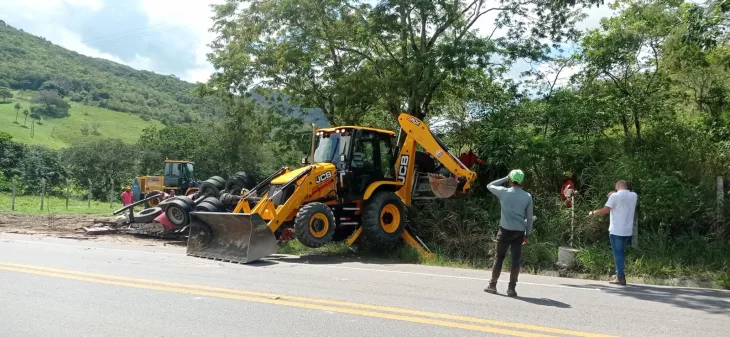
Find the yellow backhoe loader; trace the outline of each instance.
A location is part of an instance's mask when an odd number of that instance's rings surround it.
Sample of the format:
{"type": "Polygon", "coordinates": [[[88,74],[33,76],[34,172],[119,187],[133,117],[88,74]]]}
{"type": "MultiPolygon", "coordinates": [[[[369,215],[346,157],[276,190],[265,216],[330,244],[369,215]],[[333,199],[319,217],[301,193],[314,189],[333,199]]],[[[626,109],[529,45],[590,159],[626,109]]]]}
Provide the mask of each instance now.
{"type": "Polygon", "coordinates": [[[392,131],[355,126],[345,126],[314,130],[311,156],[303,160],[304,167],[293,170],[284,168],[260,183],[244,196],[225,195],[220,198],[223,203],[236,204],[232,213],[191,211],[191,229],[187,249],[187,255],[239,263],[248,263],[275,253],[278,248],[275,234],[283,228],[293,228],[296,238],[307,247],[318,247],[332,241],[338,232],[348,233],[345,242],[350,246],[362,235],[369,246],[391,247],[401,241],[418,248],[424,254],[431,254],[406,225],[406,207],[411,205],[419,178],[415,165],[418,144],[436,160],[450,173],[448,177],[432,174],[425,176],[436,198],[446,198],[467,192],[476,176],[434,135],[423,121],[407,114],[400,114],[398,121],[405,137],[401,142],[392,131]]]}

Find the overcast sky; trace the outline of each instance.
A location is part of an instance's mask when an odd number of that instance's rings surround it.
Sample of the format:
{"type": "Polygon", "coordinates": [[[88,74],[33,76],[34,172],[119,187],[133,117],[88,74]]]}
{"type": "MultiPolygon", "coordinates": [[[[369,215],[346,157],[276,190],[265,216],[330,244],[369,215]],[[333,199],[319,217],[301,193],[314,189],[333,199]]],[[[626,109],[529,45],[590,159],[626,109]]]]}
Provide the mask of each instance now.
{"type": "MultiPolygon", "coordinates": [[[[187,81],[205,81],[214,69],[206,60],[207,46],[214,36],[207,30],[212,26],[210,4],[224,2],[220,0],[7,0],[1,0],[0,5],[0,19],[15,27],[36,35],[42,36],[54,43],[88,56],[103,58],[162,74],[173,74],[187,81]]],[[[598,27],[600,18],[610,15],[611,10],[605,6],[588,10],[589,18],[580,24],[581,29],[598,27]]],[[[479,24],[481,30],[488,30],[491,20],[485,17],[479,24]]],[[[529,67],[525,64],[519,64],[511,73],[515,75],[529,67]]]]}

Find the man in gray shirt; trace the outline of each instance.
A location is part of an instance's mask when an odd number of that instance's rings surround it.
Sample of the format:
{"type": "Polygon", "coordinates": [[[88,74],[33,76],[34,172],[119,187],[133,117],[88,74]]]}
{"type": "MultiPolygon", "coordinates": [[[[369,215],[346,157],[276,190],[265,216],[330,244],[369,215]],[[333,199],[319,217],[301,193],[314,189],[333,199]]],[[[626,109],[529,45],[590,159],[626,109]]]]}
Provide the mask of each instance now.
{"type": "Polygon", "coordinates": [[[496,286],[508,248],[511,250],[511,267],[510,280],[507,295],[511,297],[518,296],[515,289],[520,269],[520,259],[522,246],[528,242],[528,237],[532,229],[533,221],[533,197],[522,189],[524,174],[521,170],[512,170],[507,177],[489,183],[487,188],[498,197],[501,207],[500,229],[497,235],[496,256],[492,272],[492,277],[485,291],[489,293],[497,293],[496,286]],[[502,186],[508,180],[511,186],[507,188],[502,186]]]}

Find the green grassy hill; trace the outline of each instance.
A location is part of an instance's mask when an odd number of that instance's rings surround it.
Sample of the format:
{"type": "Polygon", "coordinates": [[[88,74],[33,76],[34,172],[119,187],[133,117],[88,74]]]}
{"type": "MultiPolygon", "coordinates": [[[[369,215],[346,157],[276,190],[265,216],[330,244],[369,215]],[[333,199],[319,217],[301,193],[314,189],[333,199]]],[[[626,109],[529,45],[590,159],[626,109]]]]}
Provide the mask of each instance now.
{"type": "MultiPolygon", "coordinates": [[[[0,87],[10,88],[16,96],[11,103],[0,103],[0,131],[9,132],[17,141],[29,144],[41,144],[58,149],[83,140],[109,137],[122,139],[127,142],[135,142],[143,128],[150,125],[195,124],[200,121],[218,116],[222,110],[214,98],[200,98],[193,94],[195,84],[184,81],[172,75],[163,75],[136,69],[104,59],[88,57],[54,44],[42,37],[38,37],[8,25],[0,25],[0,87]],[[30,109],[30,99],[39,90],[49,89],[55,90],[71,104],[70,117],[59,119],[45,119],[35,128],[35,136],[31,138],[30,129],[23,127],[21,109],[20,125],[15,124],[15,102],[21,102],[25,109],[30,109]],[[86,123],[90,129],[95,122],[99,123],[99,135],[83,135],[80,128],[86,123]]],[[[304,109],[284,103],[282,110],[308,123],[313,122],[325,127],[329,123],[319,109],[304,109]]],[[[265,106],[270,106],[263,97],[257,95],[253,98],[265,106]]]]}
{"type": "Polygon", "coordinates": [[[138,139],[141,132],[145,127],[154,125],[161,126],[159,121],[144,121],[134,114],[117,112],[102,108],[71,102],[70,117],[58,119],[45,119],[41,121],[42,125],[35,125],[35,133],[31,138],[31,119],[29,117],[24,127],[24,116],[21,109],[18,118],[18,124],[15,123],[16,115],[15,104],[20,103],[24,109],[30,109],[30,92],[12,92],[16,96],[7,103],[0,102],[0,131],[13,135],[15,141],[27,144],[42,145],[55,149],[63,148],[73,144],[89,140],[105,138],[118,138],[129,143],[135,143],[138,139]],[[98,123],[98,135],[92,135],[93,123],[98,123]],[[84,135],[81,131],[82,125],[87,125],[90,134],[84,135]]]}
{"type": "Polygon", "coordinates": [[[172,75],[163,75],[136,69],[107,60],[85,56],[56,45],[45,39],[7,25],[0,25],[0,87],[8,87],[14,90],[22,90],[37,91],[45,85],[60,88],[60,92],[68,101],[82,102],[120,112],[142,115],[172,124],[178,123],[193,122],[209,110],[210,102],[193,95],[194,84],[182,80],[172,75]]]}

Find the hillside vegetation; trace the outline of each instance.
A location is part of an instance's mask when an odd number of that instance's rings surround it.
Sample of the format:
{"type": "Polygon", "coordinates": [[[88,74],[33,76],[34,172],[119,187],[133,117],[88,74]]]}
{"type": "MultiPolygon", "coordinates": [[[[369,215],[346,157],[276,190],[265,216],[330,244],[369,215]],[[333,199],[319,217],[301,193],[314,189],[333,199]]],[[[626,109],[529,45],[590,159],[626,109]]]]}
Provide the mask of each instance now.
{"type": "Polygon", "coordinates": [[[148,116],[168,124],[196,121],[209,105],[202,99],[194,96],[192,91],[196,85],[181,80],[171,75],[167,76],[139,70],[107,60],[88,57],[55,45],[41,37],[34,36],[7,25],[0,25],[0,87],[8,87],[12,89],[36,91],[45,84],[55,86],[69,100],[88,104],[115,111],[132,113],[141,116],[148,116]]]}
{"type": "Polygon", "coordinates": [[[94,106],[89,106],[74,102],[70,102],[69,116],[65,118],[56,118],[43,119],[40,124],[34,126],[33,134],[31,134],[32,118],[25,118],[23,110],[30,108],[30,92],[14,92],[14,98],[5,103],[0,103],[0,131],[8,133],[18,142],[34,145],[43,145],[53,149],[59,149],[87,141],[108,138],[118,138],[129,144],[135,143],[138,139],[144,128],[152,126],[163,126],[157,121],[145,121],[132,114],[126,113],[121,113],[94,106]],[[17,102],[23,107],[17,112],[14,107],[17,102]],[[16,125],[16,111],[18,116],[16,125]]]}

